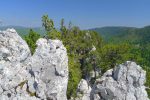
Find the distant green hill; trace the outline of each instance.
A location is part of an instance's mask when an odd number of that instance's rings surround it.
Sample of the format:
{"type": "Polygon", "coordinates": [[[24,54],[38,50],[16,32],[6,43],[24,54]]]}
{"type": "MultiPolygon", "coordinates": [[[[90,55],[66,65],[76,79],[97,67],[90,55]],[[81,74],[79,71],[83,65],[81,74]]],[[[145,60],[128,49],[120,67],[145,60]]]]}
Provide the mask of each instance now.
{"type": "Polygon", "coordinates": [[[107,40],[115,36],[120,35],[126,33],[128,30],[137,29],[133,27],[123,27],[117,26],[119,27],[115,26],[111,26],[109,27],[95,28],[89,30],[93,30],[97,32],[104,38],[107,40]]]}
{"type": "Polygon", "coordinates": [[[122,42],[127,41],[132,43],[145,45],[146,44],[150,44],[150,26],[147,26],[142,28],[126,27],[108,27],[98,28],[90,29],[95,31],[102,35],[105,40],[111,42],[118,43],[122,42]]]}
{"type": "MultiPolygon", "coordinates": [[[[17,26],[2,26],[1,25],[0,30],[5,30],[9,28],[13,28],[22,36],[27,35],[25,34],[29,34],[28,33],[31,28],[27,27],[17,26]]],[[[45,31],[43,28],[39,27],[32,27],[33,30],[38,33],[42,35],[46,32],[45,31]]]]}

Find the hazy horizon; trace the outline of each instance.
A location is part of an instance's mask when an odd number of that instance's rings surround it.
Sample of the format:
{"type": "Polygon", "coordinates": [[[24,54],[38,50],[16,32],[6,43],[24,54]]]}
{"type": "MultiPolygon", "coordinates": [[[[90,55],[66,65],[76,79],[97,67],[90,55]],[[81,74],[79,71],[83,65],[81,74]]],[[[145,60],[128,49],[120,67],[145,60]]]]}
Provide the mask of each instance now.
{"type": "Polygon", "coordinates": [[[41,19],[42,15],[47,14],[48,14],[50,18],[54,20],[56,28],[57,27],[61,26],[59,25],[61,18],[64,18],[66,22],[67,25],[70,20],[73,24],[78,26],[82,29],[87,29],[99,27],[110,26],[117,26],[138,27],[143,27],[149,25],[150,25],[150,19],[149,21],[150,15],[149,10],[150,8],[149,3],[150,5],[150,1],[146,0],[139,1],[135,0],[115,0],[111,1],[107,0],[76,0],[72,1],[66,0],[54,0],[56,1],[50,0],[37,0],[39,1],[33,0],[27,0],[23,1],[17,0],[9,1],[11,0],[4,0],[6,1],[1,1],[0,6],[0,10],[1,14],[0,19],[1,25],[7,26],[8,25],[18,26],[31,27],[41,27],[41,19]]]}

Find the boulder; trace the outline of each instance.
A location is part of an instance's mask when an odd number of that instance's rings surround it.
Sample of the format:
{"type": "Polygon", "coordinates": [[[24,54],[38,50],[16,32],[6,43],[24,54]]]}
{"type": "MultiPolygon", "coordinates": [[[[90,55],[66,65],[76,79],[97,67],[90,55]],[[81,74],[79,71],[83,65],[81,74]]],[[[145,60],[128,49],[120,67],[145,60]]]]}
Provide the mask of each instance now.
{"type": "Polygon", "coordinates": [[[146,72],[138,65],[134,62],[127,61],[126,63],[122,64],[121,64],[117,66],[113,69],[108,70],[102,77],[96,80],[95,84],[92,89],[91,95],[91,99],[94,100],[149,100],[147,93],[145,89],[144,82],[145,84],[145,78],[146,72]]]}
{"type": "Polygon", "coordinates": [[[67,100],[66,95],[68,79],[68,59],[66,49],[63,45],[61,41],[57,40],[50,40],[44,39],[42,38],[37,41],[37,47],[32,57],[31,53],[27,44],[17,33],[14,29],[8,29],[5,31],[0,31],[0,100],[67,100]]]}
{"type": "Polygon", "coordinates": [[[82,79],[78,85],[77,92],[77,98],[74,100],[90,100],[90,96],[91,88],[88,84],[86,80],[82,79]]]}

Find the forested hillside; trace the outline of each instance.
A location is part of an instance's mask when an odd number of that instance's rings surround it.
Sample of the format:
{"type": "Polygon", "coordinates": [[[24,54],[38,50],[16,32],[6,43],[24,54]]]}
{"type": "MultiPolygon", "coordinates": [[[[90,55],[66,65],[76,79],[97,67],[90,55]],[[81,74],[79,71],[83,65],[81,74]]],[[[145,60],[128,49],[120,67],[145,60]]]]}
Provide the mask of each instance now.
{"type": "MultiPolygon", "coordinates": [[[[35,30],[30,29],[29,33],[24,37],[28,44],[33,55],[36,47],[36,40],[41,37],[43,37],[47,39],[58,39],[63,41],[63,43],[67,49],[69,60],[69,79],[67,95],[68,98],[76,96],[76,92],[77,86],[79,82],[82,78],[88,81],[90,86],[92,86],[95,80],[99,77],[107,70],[119,64],[129,60],[134,61],[141,65],[147,72],[147,79],[146,86],[149,87],[150,85],[150,58],[149,53],[150,55],[150,49],[148,48],[144,48],[144,46],[142,46],[144,42],[142,41],[145,37],[146,36],[141,36],[139,35],[143,33],[143,29],[130,28],[126,28],[122,30],[122,28],[119,28],[119,30],[115,29],[112,33],[116,35],[111,35],[108,37],[112,37],[111,41],[107,39],[107,42],[104,41],[109,33],[106,36],[102,35],[103,37],[98,33],[94,31],[90,30],[91,31],[85,30],[80,30],[80,28],[76,26],[72,26],[71,22],[70,22],[67,27],[63,18],[61,21],[60,28],[58,31],[54,26],[54,24],[53,20],[48,17],[48,15],[44,15],[42,18],[42,24],[45,30],[44,36],[39,35],[42,34],[34,31],[35,30]],[[90,75],[93,70],[95,72],[95,76],[91,78],[90,75]],[[100,69],[98,77],[96,73],[100,69]],[[119,32],[117,34],[114,32],[119,32]],[[115,41],[119,41],[119,43],[117,42],[115,41]],[[139,42],[136,41],[139,40],[139,42]],[[112,39],[117,39],[115,40],[112,39]]],[[[144,34],[148,36],[148,30],[146,30],[144,34]]],[[[113,29],[111,29],[107,32],[111,32],[113,29]]]]}
{"type": "Polygon", "coordinates": [[[116,44],[127,43],[131,45],[132,45],[132,47],[136,48],[136,52],[139,52],[142,57],[144,58],[144,63],[145,61],[148,67],[150,65],[149,61],[150,63],[150,45],[149,47],[150,41],[150,26],[147,26],[143,28],[136,28],[116,27],[106,28],[102,31],[101,30],[101,28],[97,29],[94,30],[96,31],[100,34],[102,34],[106,42],[110,44],[110,43],[112,44],[116,44]],[[100,33],[100,31],[102,32],[105,31],[103,32],[105,33],[100,33]],[[108,35],[109,39],[107,37],[108,35]]]}
{"type": "Polygon", "coordinates": [[[106,41],[110,42],[111,39],[111,42],[118,43],[122,42],[129,41],[132,43],[137,44],[142,44],[142,45],[146,43],[146,44],[149,43],[150,43],[149,39],[150,35],[150,26],[146,26],[142,28],[126,27],[105,27],[99,28],[89,29],[97,32],[99,33],[99,34],[103,36],[103,37],[106,41]]]}
{"type": "Polygon", "coordinates": [[[108,39],[108,42],[111,38],[121,34],[125,34],[128,30],[133,30],[137,28],[131,27],[125,27],[117,26],[119,27],[115,26],[111,26],[109,27],[105,27],[97,28],[89,29],[97,32],[107,41],[108,39]]]}

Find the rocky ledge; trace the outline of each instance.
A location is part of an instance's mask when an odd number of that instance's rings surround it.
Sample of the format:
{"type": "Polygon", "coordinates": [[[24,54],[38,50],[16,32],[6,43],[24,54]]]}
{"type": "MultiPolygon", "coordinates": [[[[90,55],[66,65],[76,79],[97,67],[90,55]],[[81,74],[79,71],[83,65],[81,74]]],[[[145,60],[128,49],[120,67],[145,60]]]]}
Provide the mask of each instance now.
{"type": "Polygon", "coordinates": [[[67,100],[66,95],[68,79],[68,59],[66,50],[61,41],[57,40],[50,40],[42,39],[42,38],[37,41],[37,48],[32,57],[28,46],[24,40],[20,37],[14,29],[8,29],[5,31],[0,31],[0,100],[67,100]]]}
{"type": "MultiPolygon", "coordinates": [[[[146,73],[141,67],[134,62],[127,61],[126,63],[122,64],[121,64],[117,66],[113,69],[108,70],[101,78],[97,79],[91,91],[89,93],[89,89],[81,87],[79,90],[82,89],[82,96],[80,96],[81,99],[79,100],[149,100],[147,93],[145,89],[146,88],[144,85],[145,81],[146,81],[145,77],[146,73]],[[87,94],[88,93],[90,94],[87,94]]],[[[87,82],[82,83],[82,85],[86,86],[87,85],[83,85],[87,82]]],[[[80,87],[80,84],[79,85],[80,87]]]]}

